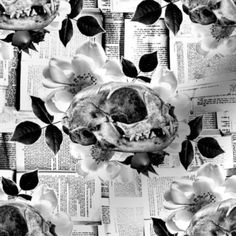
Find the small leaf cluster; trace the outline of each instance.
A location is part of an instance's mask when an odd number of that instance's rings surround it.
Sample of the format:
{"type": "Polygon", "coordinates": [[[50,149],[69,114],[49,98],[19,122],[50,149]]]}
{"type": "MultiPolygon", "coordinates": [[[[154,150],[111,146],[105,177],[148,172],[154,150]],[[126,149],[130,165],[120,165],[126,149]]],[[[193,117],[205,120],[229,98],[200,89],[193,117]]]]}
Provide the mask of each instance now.
{"type": "Polygon", "coordinates": [[[192,120],[188,123],[190,128],[190,133],[182,143],[182,148],[180,153],[179,154],[180,161],[183,166],[187,170],[189,166],[192,162],[194,158],[194,153],[193,142],[195,142],[200,153],[204,157],[212,159],[221,154],[224,153],[224,152],[218,143],[216,139],[209,137],[198,138],[202,130],[203,120],[203,116],[199,116],[192,120]]]}
{"type": "MultiPolygon", "coordinates": [[[[151,72],[156,69],[156,68],[158,64],[158,60],[157,51],[149,53],[148,53],[141,56],[138,66],[140,71],[144,73],[151,72]]],[[[133,62],[122,57],[121,62],[123,73],[128,77],[141,80],[145,82],[150,83],[151,80],[152,79],[146,76],[140,76],[138,70],[134,64],[133,62]]]]}
{"type": "MultiPolygon", "coordinates": [[[[45,128],[46,145],[54,152],[55,156],[60,149],[60,146],[63,140],[63,136],[61,131],[58,127],[53,124],[54,118],[54,116],[50,115],[46,109],[44,101],[37,97],[31,96],[32,106],[33,113],[35,114],[37,118],[38,118],[47,125],[45,128]]],[[[42,129],[40,125],[34,122],[30,121],[25,121],[18,124],[15,129],[13,135],[11,139],[13,141],[17,141],[24,144],[29,145],[35,143],[40,137],[42,133],[42,129]]]]}
{"type": "Polygon", "coordinates": [[[174,236],[178,234],[171,234],[168,230],[166,226],[164,221],[162,219],[156,218],[152,218],[153,224],[153,228],[156,235],[161,236],[174,236]]]}
{"type": "Polygon", "coordinates": [[[19,187],[13,180],[3,177],[2,178],[2,184],[3,190],[7,195],[15,197],[21,197],[27,200],[31,200],[31,195],[19,193],[22,191],[20,190],[28,191],[32,190],[37,186],[39,182],[38,175],[38,170],[34,170],[34,171],[27,172],[23,174],[20,178],[19,183],[19,187]]]}
{"type": "Polygon", "coordinates": [[[165,12],[164,19],[166,25],[171,32],[175,35],[177,34],[179,30],[183,20],[183,16],[182,12],[175,3],[174,3],[169,0],[165,0],[168,4],[163,7],[157,2],[153,0],[144,0],[140,3],[139,3],[131,20],[132,21],[134,21],[142,23],[146,25],[150,25],[156,22],[160,17],[164,8],[165,8],[165,12]]]}
{"type": "MultiPolygon", "coordinates": [[[[70,0],[69,2],[71,6],[71,12],[67,16],[62,22],[62,26],[60,30],[59,31],[59,37],[65,48],[67,44],[71,39],[73,35],[73,27],[72,20],[76,20],[75,19],[81,12],[83,8],[83,0],[70,0]]],[[[77,27],[82,34],[89,37],[92,37],[100,33],[104,33],[105,31],[94,16],[86,15],[78,18],[76,23],[77,27]]]]}

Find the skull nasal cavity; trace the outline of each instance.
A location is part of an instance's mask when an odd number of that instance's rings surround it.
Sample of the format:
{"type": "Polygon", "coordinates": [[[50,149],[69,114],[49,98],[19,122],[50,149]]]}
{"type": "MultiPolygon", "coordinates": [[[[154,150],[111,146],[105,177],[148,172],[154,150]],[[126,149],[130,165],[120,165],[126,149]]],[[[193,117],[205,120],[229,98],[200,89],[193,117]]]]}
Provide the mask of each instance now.
{"type": "Polygon", "coordinates": [[[108,101],[110,109],[109,113],[117,118],[120,117],[124,117],[120,120],[115,120],[125,123],[129,124],[137,122],[143,120],[147,115],[147,111],[146,106],[142,99],[136,90],[131,88],[120,88],[115,91],[110,97],[108,101]],[[116,114],[122,114],[122,116],[117,115],[117,117],[116,114]],[[125,117],[127,119],[122,119],[125,117]]]}

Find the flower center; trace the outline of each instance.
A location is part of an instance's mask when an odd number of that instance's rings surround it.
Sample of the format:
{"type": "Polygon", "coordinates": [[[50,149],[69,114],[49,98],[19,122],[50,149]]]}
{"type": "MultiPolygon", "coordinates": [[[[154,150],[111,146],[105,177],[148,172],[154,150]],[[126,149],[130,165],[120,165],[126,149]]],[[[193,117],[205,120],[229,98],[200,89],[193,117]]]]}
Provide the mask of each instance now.
{"type": "Polygon", "coordinates": [[[234,29],[234,27],[229,25],[223,25],[217,24],[213,24],[210,30],[211,30],[211,35],[218,41],[222,40],[220,39],[228,38],[232,33],[234,29]]]}
{"type": "Polygon", "coordinates": [[[193,214],[195,213],[203,207],[211,203],[216,202],[216,196],[210,192],[206,192],[200,195],[195,196],[193,200],[194,203],[191,206],[190,210],[193,214]]]}
{"type": "Polygon", "coordinates": [[[83,75],[79,75],[75,77],[74,76],[73,82],[70,86],[69,91],[73,94],[75,95],[76,94],[84,88],[89,86],[92,85],[96,85],[97,83],[97,78],[93,75],[90,73],[85,74],[85,72],[83,75]]]}

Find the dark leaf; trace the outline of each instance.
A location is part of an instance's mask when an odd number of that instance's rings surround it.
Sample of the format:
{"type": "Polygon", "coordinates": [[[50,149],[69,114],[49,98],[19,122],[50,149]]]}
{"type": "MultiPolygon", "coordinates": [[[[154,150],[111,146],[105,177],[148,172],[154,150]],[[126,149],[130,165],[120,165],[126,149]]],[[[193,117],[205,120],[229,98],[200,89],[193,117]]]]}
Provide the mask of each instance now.
{"type": "Polygon", "coordinates": [[[28,54],[29,54],[29,48],[28,47],[21,50],[23,51],[28,54]]]}
{"type": "Polygon", "coordinates": [[[164,159],[166,155],[170,155],[164,151],[161,152],[155,153],[148,153],[149,157],[151,161],[152,165],[154,165],[158,167],[159,165],[164,163],[164,159]]]}
{"type": "Polygon", "coordinates": [[[51,124],[53,122],[54,118],[54,117],[50,115],[46,109],[44,101],[43,101],[39,98],[38,97],[30,96],[31,97],[32,105],[32,109],[35,115],[42,121],[47,124],[51,124]]]}
{"type": "Polygon", "coordinates": [[[69,15],[67,16],[72,19],[79,15],[79,14],[83,8],[83,0],[70,0],[69,2],[71,6],[71,11],[69,15]]]}
{"type": "Polygon", "coordinates": [[[24,121],[26,122],[22,122],[16,126],[15,130],[11,139],[11,141],[17,141],[24,144],[32,144],[38,140],[41,135],[41,127],[37,124],[33,122],[29,121],[24,121]]]}
{"type": "Polygon", "coordinates": [[[151,82],[151,78],[146,76],[138,76],[135,78],[143,81],[147,83],[150,83],[151,82]]]}
{"type": "Polygon", "coordinates": [[[189,122],[188,124],[190,128],[190,135],[189,135],[186,137],[190,140],[193,140],[199,136],[202,130],[203,122],[203,116],[198,116],[200,117],[197,117],[189,122]]]}
{"type": "Polygon", "coordinates": [[[177,34],[180,28],[180,26],[183,20],[182,12],[178,7],[178,6],[172,3],[171,3],[167,5],[165,13],[165,18],[164,18],[166,25],[173,33],[175,35],[177,34]]]}
{"type": "Polygon", "coordinates": [[[134,21],[136,21],[142,23],[146,25],[150,25],[154,23],[160,18],[162,11],[161,5],[157,2],[152,0],[145,0],[138,4],[138,5],[135,11],[134,15],[131,20],[134,21]]]}
{"type": "Polygon", "coordinates": [[[19,191],[17,186],[15,182],[9,179],[2,177],[2,186],[5,193],[12,196],[17,196],[17,195],[19,191]]]}
{"type": "Polygon", "coordinates": [[[142,170],[144,171],[137,170],[139,174],[141,171],[141,173],[149,178],[149,175],[148,170],[142,170]]]}
{"type": "Polygon", "coordinates": [[[197,142],[197,146],[200,152],[204,157],[209,158],[213,158],[223,153],[225,153],[224,152],[215,139],[211,137],[204,137],[206,138],[202,138],[197,142]]]}
{"type": "Polygon", "coordinates": [[[149,171],[155,174],[157,174],[153,166],[151,165],[149,165],[148,170],[149,171]]]}
{"type": "Polygon", "coordinates": [[[37,52],[38,52],[33,43],[31,42],[28,47],[33,50],[37,52]]]}
{"type": "Polygon", "coordinates": [[[151,82],[151,78],[144,76],[137,76],[136,79],[139,79],[145,82],[150,83],[151,82]]]}
{"type": "Polygon", "coordinates": [[[91,16],[81,16],[77,21],[77,26],[81,33],[87,36],[91,37],[96,35],[100,33],[104,33],[105,31],[99,23],[95,17],[91,16]]]}
{"type": "Polygon", "coordinates": [[[29,191],[27,190],[32,190],[37,186],[39,181],[38,176],[38,170],[33,170],[35,171],[28,172],[23,174],[20,179],[19,184],[22,190],[29,191]]]}
{"type": "Polygon", "coordinates": [[[131,164],[131,160],[133,156],[133,155],[129,156],[123,161],[121,161],[119,162],[126,165],[130,165],[131,164]]]}
{"type": "Polygon", "coordinates": [[[188,15],[189,15],[189,8],[185,5],[183,3],[182,8],[184,13],[188,15]]]}
{"type": "Polygon", "coordinates": [[[27,194],[18,194],[17,196],[30,201],[32,198],[32,196],[27,194]]]}
{"type": "Polygon", "coordinates": [[[44,41],[44,40],[46,33],[49,33],[49,31],[45,29],[39,29],[41,30],[33,31],[35,30],[29,31],[30,33],[30,37],[31,35],[32,42],[39,44],[40,42],[44,41]]]}
{"type": "Polygon", "coordinates": [[[62,142],[63,138],[61,130],[54,125],[48,125],[45,132],[46,142],[49,147],[54,153],[56,155],[59,150],[60,150],[60,146],[62,142]]]}
{"type": "Polygon", "coordinates": [[[7,42],[12,42],[12,40],[14,33],[10,33],[12,34],[8,34],[4,39],[1,39],[2,41],[7,42]]]}
{"type": "Polygon", "coordinates": [[[136,78],[138,74],[137,68],[135,66],[132,62],[122,57],[121,61],[123,73],[127,76],[132,78],[136,78]]]}
{"type": "Polygon", "coordinates": [[[162,219],[156,218],[152,218],[154,231],[157,234],[155,235],[162,236],[171,236],[174,234],[169,233],[164,221],[162,219]]]}
{"type": "Polygon", "coordinates": [[[139,63],[139,69],[143,72],[150,72],[154,70],[156,68],[158,64],[157,51],[147,54],[145,54],[140,58],[139,63]]]}
{"type": "Polygon", "coordinates": [[[191,163],[194,157],[193,147],[191,141],[187,140],[186,140],[182,142],[182,146],[181,151],[179,154],[181,164],[182,164],[187,171],[188,167],[191,163]]]}
{"type": "Polygon", "coordinates": [[[72,19],[67,18],[62,21],[62,26],[60,30],[59,31],[59,37],[64,46],[66,47],[67,44],[71,39],[73,35],[73,26],[71,20],[72,19]]]}

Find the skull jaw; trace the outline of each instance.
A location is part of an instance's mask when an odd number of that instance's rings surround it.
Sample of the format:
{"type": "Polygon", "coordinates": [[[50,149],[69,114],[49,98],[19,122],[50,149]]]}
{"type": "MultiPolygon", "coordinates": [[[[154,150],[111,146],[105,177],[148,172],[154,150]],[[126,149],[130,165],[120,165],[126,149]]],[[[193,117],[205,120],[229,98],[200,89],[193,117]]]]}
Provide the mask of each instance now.
{"type": "Polygon", "coordinates": [[[32,16],[32,17],[13,19],[15,18],[10,19],[10,18],[4,15],[0,16],[0,29],[9,30],[38,30],[44,28],[50,24],[55,18],[57,15],[58,14],[54,14],[50,16],[32,16]]]}

